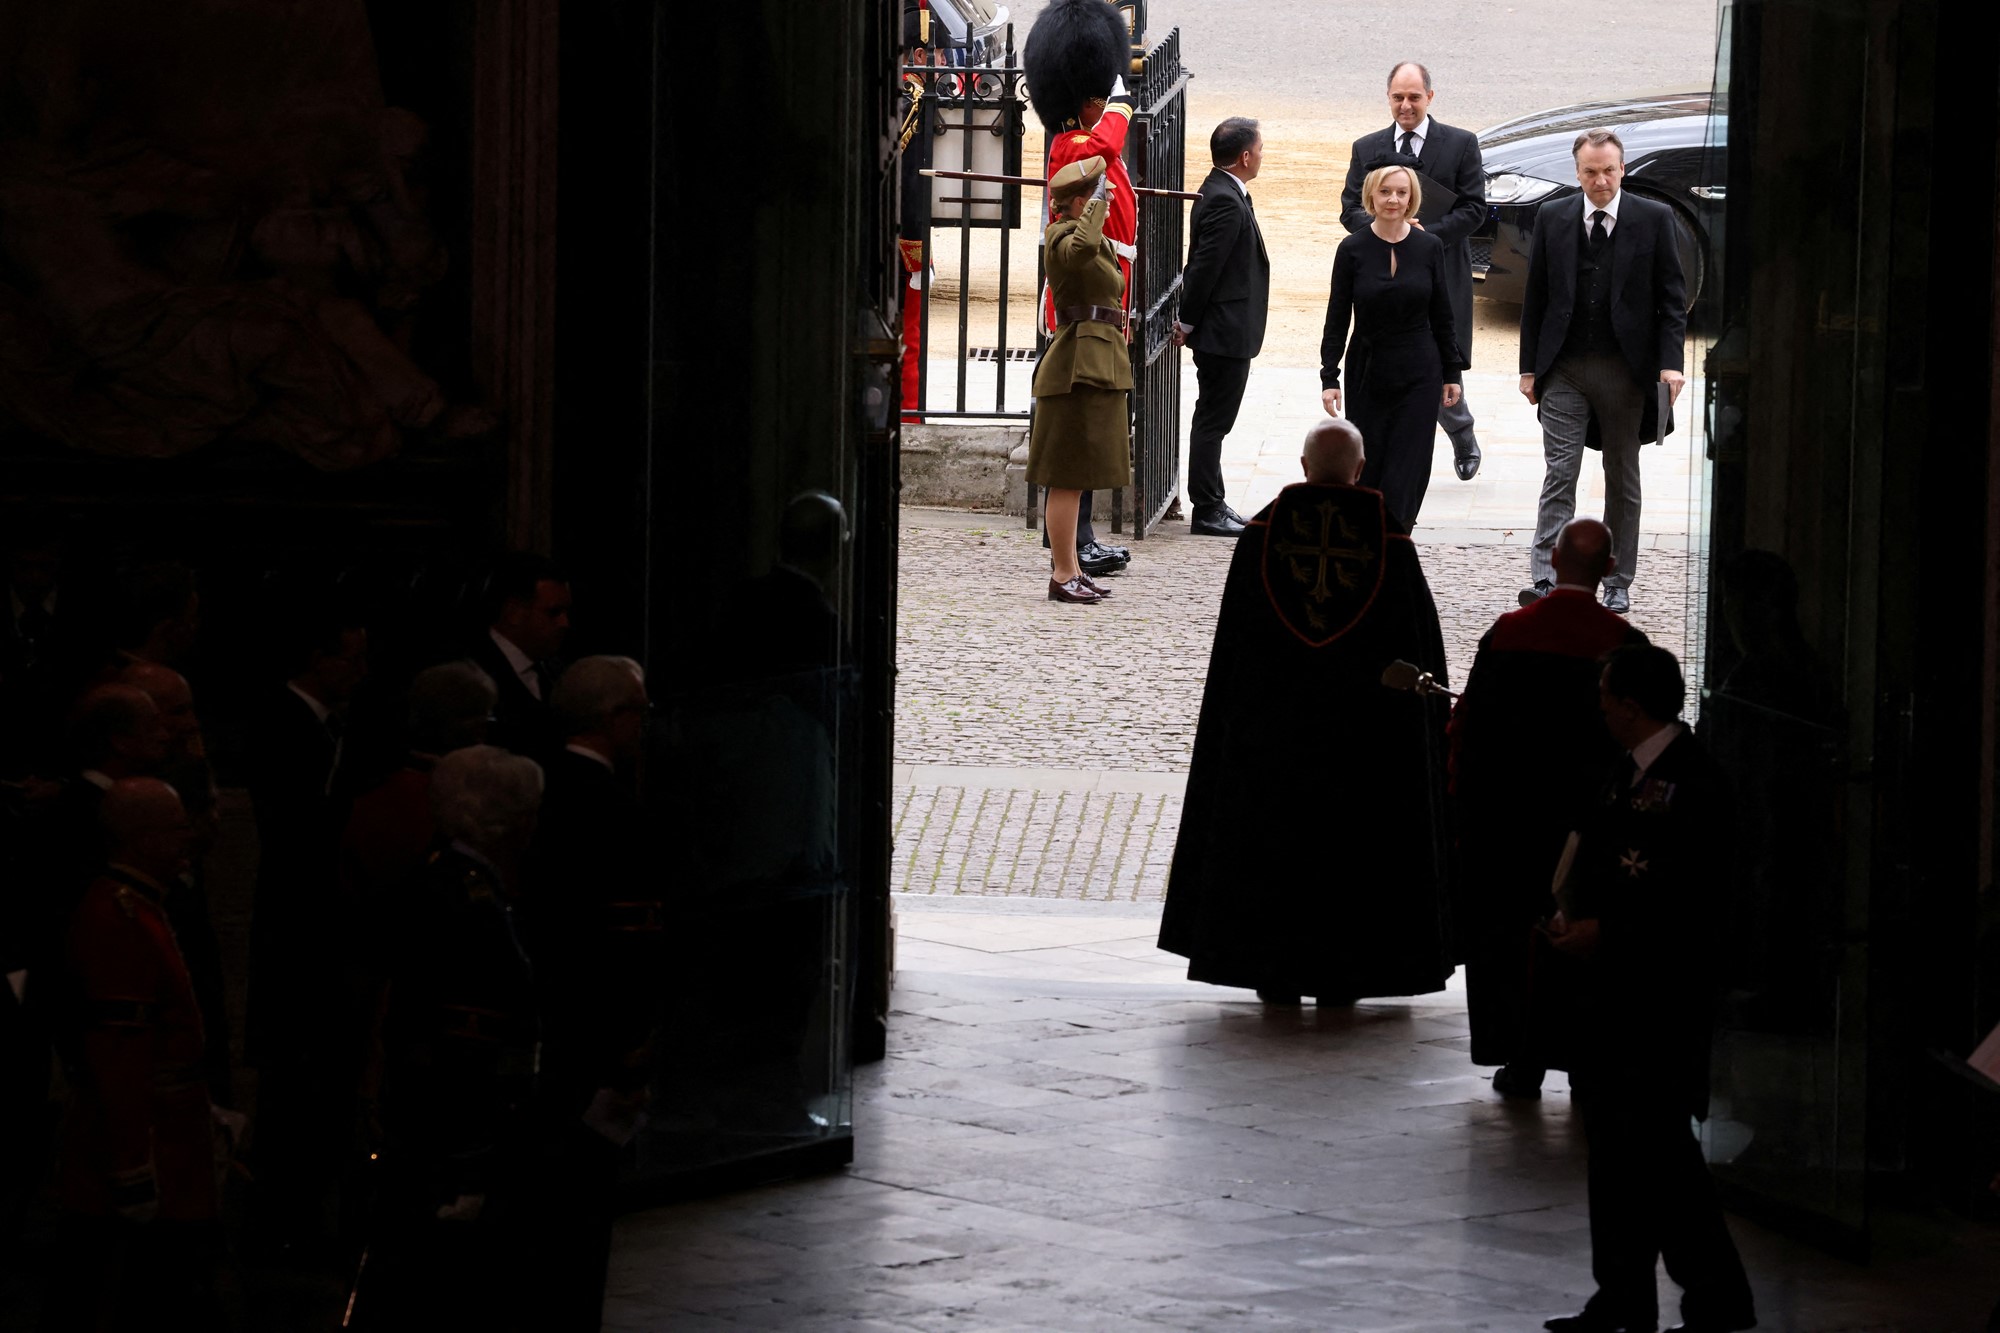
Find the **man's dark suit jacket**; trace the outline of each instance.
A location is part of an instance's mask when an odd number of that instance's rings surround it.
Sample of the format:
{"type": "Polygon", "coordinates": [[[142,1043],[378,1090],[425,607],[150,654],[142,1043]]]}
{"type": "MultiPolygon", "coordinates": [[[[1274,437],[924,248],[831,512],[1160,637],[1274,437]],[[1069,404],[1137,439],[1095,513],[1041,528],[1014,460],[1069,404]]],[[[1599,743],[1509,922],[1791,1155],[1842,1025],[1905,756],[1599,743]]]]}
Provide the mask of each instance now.
{"type": "MultiPolygon", "coordinates": [[[[1661,371],[1683,369],[1686,331],[1685,286],[1670,207],[1624,192],[1614,232],[1611,319],[1619,351],[1641,389],[1657,384],[1661,371]]],[[[1543,208],[1537,214],[1521,318],[1520,373],[1546,377],[1562,351],[1575,312],[1579,251],[1587,199],[1580,193],[1543,208]]],[[[1660,437],[1657,394],[1645,393],[1640,439],[1649,443],[1660,437]]]]}
{"type": "MultiPolygon", "coordinates": [[[[499,648],[488,629],[480,629],[467,644],[464,655],[474,661],[492,678],[499,694],[486,742],[539,761],[562,747],[563,741],[547,701],[534,695],[499,648]]],[[[555,663],[547,663],[551,681],[560,673],[555,663]]]]}
{"type": "Polygon", "coordinates": [[[598,1086],[633,1087],[644,1081],[645,1071],[629,1062],[657,1025],[664,994],[661,957],[665,939],[661,897],[667,873],[646,846],[646,819],[633,785],[598,762],[563,747],[544,759],[546,783],[537,832],[522,874],[521,939],[535,967],[544,1018],[542,1073],[545,1091],[570,1114],[580,1113],[598,1086]]]}
{"type": "MultiPolygon", "coordinates": [[[[1446,279],[1460,351],[1471,361],[1473,334],[1473,286],[1469,237],[1486,221],[1485,176],[1477,135],[1433,120],[1417,163],[1420,171],[1459,196],[1446,216],[1425,224],[1425,229],[1445,243],[1446,279]]],[[[1370,164],[1401,156],[1395,150],[1401,131],[1387,127],[1359,138],[1353,144],[1341,202],[1342,223],[1350,234],[1369,227],[1371,219],[1362,207],[1361,188],[1370,164]]]]}
{"type": "Polygon", "coordinates": [[[1249,201],[1231,174],[1215,167],[1204,181],[1192,211],[1189,255],[1183,274],[1179,320],[1193,329],[1187,344],[1197,352],[1247,360],[1259,355],[1267,323],[1270,279],[1269,259],[1249,201]]]}
{"type": "Polygon", "coordinates": [[[335,849],[340,823],[336,795],[328,795],[338,753],[335,738],[302,699],[286,688],[265,699],[249,728],[246,776],[258,833],[259,861],[251,921],[249,1003],[246,1032],[252,1064],[299,1049],[310,1041],[298,1025],[329,1013],[333,974],[345,944],[329,934],[335,923],[335,849]]]}
{"type": "Polygon", "coordinates": [[[1726,778],[1692,730],[1683,729],[1632,787],[1628,767],[1616,769],[1596,810],[1584,818],[1569,880],[1574,916],[1600,921],[1600,952],[1578,969],[1582,982],[1568,1011],[1575,1049],[1568,1066],[1597,1080],[1643,1090],[1697,1118],[1707,1115],[1716,961],[1728,921],[1736,868],[1732,807],[1726,778]]]}

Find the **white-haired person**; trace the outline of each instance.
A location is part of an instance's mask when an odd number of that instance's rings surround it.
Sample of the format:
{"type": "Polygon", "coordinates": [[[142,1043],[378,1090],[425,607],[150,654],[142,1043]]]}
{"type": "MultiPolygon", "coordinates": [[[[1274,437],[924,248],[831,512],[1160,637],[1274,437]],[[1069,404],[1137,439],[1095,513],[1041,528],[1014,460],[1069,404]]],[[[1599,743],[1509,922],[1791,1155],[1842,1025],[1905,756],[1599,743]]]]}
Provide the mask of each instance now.
{"type": "Polygon", "coordinates": [[[1328,415],[1352,420],[1367,441],[1367,459],[1359,485],[1382,491],[1389,518],[1403,532],[1414,528],[1429,480],[1439,409],[1457,404],[1465,361],[1456,338],[1443,243],[1415,223],[1422,197],[1417,173],[1391,164],[1367,172],[1360,199],[1371,224],[1343,238],[1336,252],[1321,346],[1322,403],[1328,415]]]}
{"type": "Polygon", "coordinates": [[[536,971],[543,1041],[530,1208],[538,1273],[527,1298],[527,1326],[554,1330],[595,1327],[605,1294],[621,1150],[636,1132],[652,1075],[669,969],[665,892],[671,878],[645,869],[658,863],[657,835],[648,827],[636,780],[651,709],[641,665],[629,657],[592,655],[569,665],[549,701],[564,744],[548,757],[546,797],[523,879],[522,938],[536,971]]]}
{"type": "Polygon", "coordinates": [[[505,1267],[514,1240],[505,1195],[522,1174],[538,1057],[539,1023],[532,968],[516,934],[513,912],[522,857],[535,831],[544,777],[538,763],[491,746],[474,745],[441,756],[431,774],[431,799],[437,835],[434,851],[401,892],[389,921],[388,989],[383,1029],[384,1072],[380,1108],[383,1175],[370,1258],[356,1301],[354,1328],[498,1327],[520,1283],[505,1267]]]}

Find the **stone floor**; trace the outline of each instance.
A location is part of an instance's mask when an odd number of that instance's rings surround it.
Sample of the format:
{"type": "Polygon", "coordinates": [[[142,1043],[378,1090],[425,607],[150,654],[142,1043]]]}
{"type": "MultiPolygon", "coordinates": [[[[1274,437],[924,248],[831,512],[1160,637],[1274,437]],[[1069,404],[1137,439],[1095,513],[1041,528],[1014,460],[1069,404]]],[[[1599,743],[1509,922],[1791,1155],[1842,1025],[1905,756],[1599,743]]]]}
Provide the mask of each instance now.
{"type": "MultiPolygon", "coordinates": [[[[1155,907],[950,901],[899,899],[899,967],[889,1060],[857,1075],[855,1165],[842,1173],[631,1215],[618,1231],[606,1328],[623,1330],[954,1331],[961,1333],[1286,1329],[1365,1333],[1538,1329],[1542,1318],[1575,1309],[1590,1292],[1579,1138],[1559,1075],[1540,1104],[1503,1103],[1466,1059],[1462,993],[1363,1003],[1349,1010],[1266,1010],[1246,993],[1186,984],[1178,961],[1154,950],[1155,907]]],[[[1753,1224],[1731,1219],[1756,1285],[1763,1329],[1781,1333],[1940,1333],[1978,1328],[2000,1287],[2000,1236],[1919,1227],[1868,1269],[1840,1263],[1753,1224]]]]}

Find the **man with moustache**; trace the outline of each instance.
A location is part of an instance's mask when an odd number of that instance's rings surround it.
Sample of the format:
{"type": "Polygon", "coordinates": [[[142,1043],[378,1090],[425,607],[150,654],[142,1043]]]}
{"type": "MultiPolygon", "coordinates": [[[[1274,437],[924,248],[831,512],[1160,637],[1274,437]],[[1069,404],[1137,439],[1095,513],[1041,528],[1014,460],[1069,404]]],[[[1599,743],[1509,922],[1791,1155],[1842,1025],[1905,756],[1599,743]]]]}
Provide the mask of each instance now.
{"type": "MultiPolygon", "coordinates": [[[[1372,218],[1363,206],[1362,185],[1369,168],[1394,163],[1412,167],[1458,196],[1441,217],[1411,221],[1444,241],[1447,284],[1460,353],[1471,363],[1473,332],[1470,236],[1485,221],[1484,166],[1476,134],[1436,121],[1429,113],[1435,94],[1429,69],[1420,63],[1404,60],[1391,70],[1387,90],[1393,125],[1358,138],[1352,146],[1341,202],[1342,223],[1351,234],[1367,228],[1372,218]]],[[[1468,403],[1462,394],[1456,403],[1440,405],[1437,420],[1453,444],[1456,475],[1469,482],[1477,473],[1482,459],[1468,403]]]]}

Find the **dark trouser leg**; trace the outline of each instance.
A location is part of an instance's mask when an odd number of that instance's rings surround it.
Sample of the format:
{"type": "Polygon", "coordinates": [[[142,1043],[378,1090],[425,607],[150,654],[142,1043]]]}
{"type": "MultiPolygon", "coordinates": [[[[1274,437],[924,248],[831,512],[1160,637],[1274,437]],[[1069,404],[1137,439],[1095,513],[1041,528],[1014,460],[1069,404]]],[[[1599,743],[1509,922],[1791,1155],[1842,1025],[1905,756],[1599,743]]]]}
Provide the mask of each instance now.
{"type": "Polygon", "coordinates": [[[1674,1115],[1670,1109],[1650,1132],[1659,1142],[1649,1155],[1657,1165],[1657,1202],[1661,1220],[1662,1256],[1669,1276],[1683,1289],[1681,1316],[1687,1321],[1733,1327],[1754,1322],[1752,1296],[1746,1272],[1728,1229],[1701,1147],[1684,1116],[1674,1115]]]}
{"type": "Polygon", "coordinates": [[[1578,358],[1572,372],[1588,400],[1589,410],[1598,423],[1606,485],[1604,520],[1612,530],[1616,568],[1604,581],[1606,587],[1629,588],[1636,572],[1641,497],[1638,442],[1644,399],[1623,359],[1609,354],[1578,358]]]}
{"type": "Polygon", "coordinates": [[[1191,422],[1188,450],[1188,499],[1196,515],[1222,506],[1226,497],[1221,465],[1221,450],[1225,438],[1235,424],[1247,383],[1251,363],[1248,358],[1227,357],[1198,351],[1192,353],[1198,381],[1198,398],[1191,422]]]}
{"type": "Polygon", "coordinates": [[[1462,394],[1458,402],[1450,406],[1440,406],[1436,416],[1437,425],[1446,432],[1447,438],[1456,442],[1460,435],[1473,431],[1475,423],[1467,400],[1462,394]]]}
{"type": "Polygon", "coordinates": [[[1573,1099],[1583,1117],[1588,1146],[1587,1185],[1593,1276],[1598,1285],[1585,1310],[1606,1319],[1652,1330],[1658,1321],[1655,1272],[1660,1249],[1657,1204],[1650,1188],[1651,1169],[1641,1092],[1576,1071],[1572,1073],[1573,1099]]]}
{"type": "Polygon", "coordinates": [[[1097,540],[1092,519],[1094,492],[1090,490],[1083,490],[1078,505],[1074,544],[1079,549],[1092,543],[1097,540]]]}
{"type": "Polygon", "coordinates": [[[551,1333],[595,1333],[601,1323],[614,1217],[614,1200],[620,1149],[572,1116],[551,1118],[540,1148],[527,1225],[532,1230],[528,1258],[537,1269],[529,1300],[535,1315],[528,1326],[551,1333]]]}

